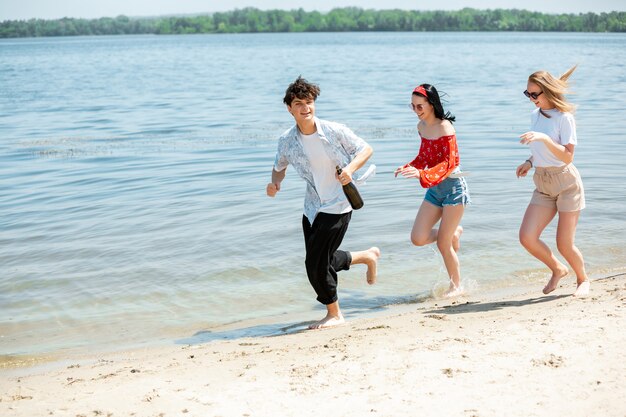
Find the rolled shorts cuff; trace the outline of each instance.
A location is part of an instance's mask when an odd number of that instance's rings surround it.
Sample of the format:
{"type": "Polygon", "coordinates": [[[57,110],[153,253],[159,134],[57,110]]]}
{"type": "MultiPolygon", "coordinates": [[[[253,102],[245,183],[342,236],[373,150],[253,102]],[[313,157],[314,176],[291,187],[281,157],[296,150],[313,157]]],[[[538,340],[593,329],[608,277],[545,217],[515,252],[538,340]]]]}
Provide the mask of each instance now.
{"type": "Polygon", "coordinates": [[[466,180],[462,178],[447,178],[440,183],[428,189],[425,196],[425,200],[434,205],[440,207],[462,205],[466,206],[471,204],[471,200],[466,180]]]}

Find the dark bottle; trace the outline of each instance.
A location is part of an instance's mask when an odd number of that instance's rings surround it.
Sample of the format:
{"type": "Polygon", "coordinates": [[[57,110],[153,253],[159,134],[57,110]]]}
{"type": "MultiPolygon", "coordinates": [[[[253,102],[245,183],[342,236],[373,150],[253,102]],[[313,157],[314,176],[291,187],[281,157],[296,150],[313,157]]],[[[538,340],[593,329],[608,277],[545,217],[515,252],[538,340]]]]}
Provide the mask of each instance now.
{"type": "MultiPolygon", "coordinates": [[[[362,198],[356,186],[353,182],[351,182],[345,185],[342,185],[344,193],[347,198],[353,209],[357,210],[363,207],[364,203],[362,198]]],[[[342,172],[342,169],[338,166],[336,166],[337,173],[339,176],[342,172]]]]}

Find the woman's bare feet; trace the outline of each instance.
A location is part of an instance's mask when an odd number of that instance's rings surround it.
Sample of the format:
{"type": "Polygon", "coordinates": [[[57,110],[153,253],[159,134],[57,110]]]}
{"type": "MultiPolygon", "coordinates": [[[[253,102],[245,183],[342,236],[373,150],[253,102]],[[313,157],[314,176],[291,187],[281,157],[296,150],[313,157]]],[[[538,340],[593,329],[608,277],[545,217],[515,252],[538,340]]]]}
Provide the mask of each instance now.
{"type": "Polygon", "coordinates": [[[577,288],[575,292],[573,294],[574,297],[584,297],[588,295],[590,290],[590,281],[586,280],[582,282],[577,284],[577,288]]]}
{"type": "Polygon", "coordinates": [[[452,243],[453,251],[458,252],[460,248],[460,239],[463,232],[463,227],[459,225],[456,230],[453,236],[452,243]]]}
{"type": "Polygon", "coordinates": [[[340,314],[337,316],[328,314],[325,318],[313,324],[309,325],[309,329],[318,329],[332,327],[340,325],[345,323],[344,317],[340,314]]]}
{"type": "Polygon", "coordinates": [[[444,298],[451,298],[459,296],[464,294],[465,293],[463,288],[459,285],[455,285],[452,281],[450,281],[450,285],[448,289],[443,295],[444,298]]]}
{"type": "Polygon", "coordinates": [[[564,265],[560,265],[557,271],[553,271],[552,276],[549,281],[543,289],[543,293],[547,295],[548,294],[555,290],[558,286],[559,281],[569,273],[568,269],[564,265]]]}

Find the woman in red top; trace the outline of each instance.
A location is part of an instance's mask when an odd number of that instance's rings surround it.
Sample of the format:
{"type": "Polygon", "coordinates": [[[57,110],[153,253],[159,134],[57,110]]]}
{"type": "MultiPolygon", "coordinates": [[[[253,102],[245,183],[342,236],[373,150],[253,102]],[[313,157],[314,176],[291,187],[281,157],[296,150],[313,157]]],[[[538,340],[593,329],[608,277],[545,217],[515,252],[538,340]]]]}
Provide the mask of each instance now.
{"type": "Polygon", "coordinates": [[[436,242],[445,264],[451,284],[445,296],[459,296],[463,291],[460,281],[460,268],[457,254],[460,244],[460,237],[463,231],[460,223],[466,205],[471,204],[467,184],[460,171],[458,149],[455,132],[452,122],[456,119],[448,112],[444,112],[438,92],[434,86],[424,83],[414,89],[410,106],[420,119],[417,128],[421,141],[419,153],[413,161],[396,169],[395,175],[400,174],[405,177],[419,179],[421,186],[428,189],[416,217],[411,234],[411,240],[414,245],[421,246],[436,242]],[[440,221],[439,228],[433,227],[440,221]]]}

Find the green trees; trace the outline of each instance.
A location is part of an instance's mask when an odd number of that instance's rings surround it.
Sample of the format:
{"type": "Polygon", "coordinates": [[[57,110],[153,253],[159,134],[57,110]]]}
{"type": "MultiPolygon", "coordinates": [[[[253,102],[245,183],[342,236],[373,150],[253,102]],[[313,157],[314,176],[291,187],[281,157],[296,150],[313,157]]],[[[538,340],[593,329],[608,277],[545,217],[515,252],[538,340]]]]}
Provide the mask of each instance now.
{"type": "Polygon", "coordinates": [[[33,19],[0,22],[0,38],[23,37],[93,35],[227,33],[354,31],[555,31],[578,32],[626,32],[626,12],[570,14],[546,14],[515,9],[480,10],[468,8],[456,11],[375,10],[348,7],[334,9],[326,13],[314,11],[308,12],[301,9],[287,11],[281,10],[263,10],[248,8],[191,17],[130,18],[122,15],[115,18],[83,19],[65,18],[54,20],[33,19]]]}

